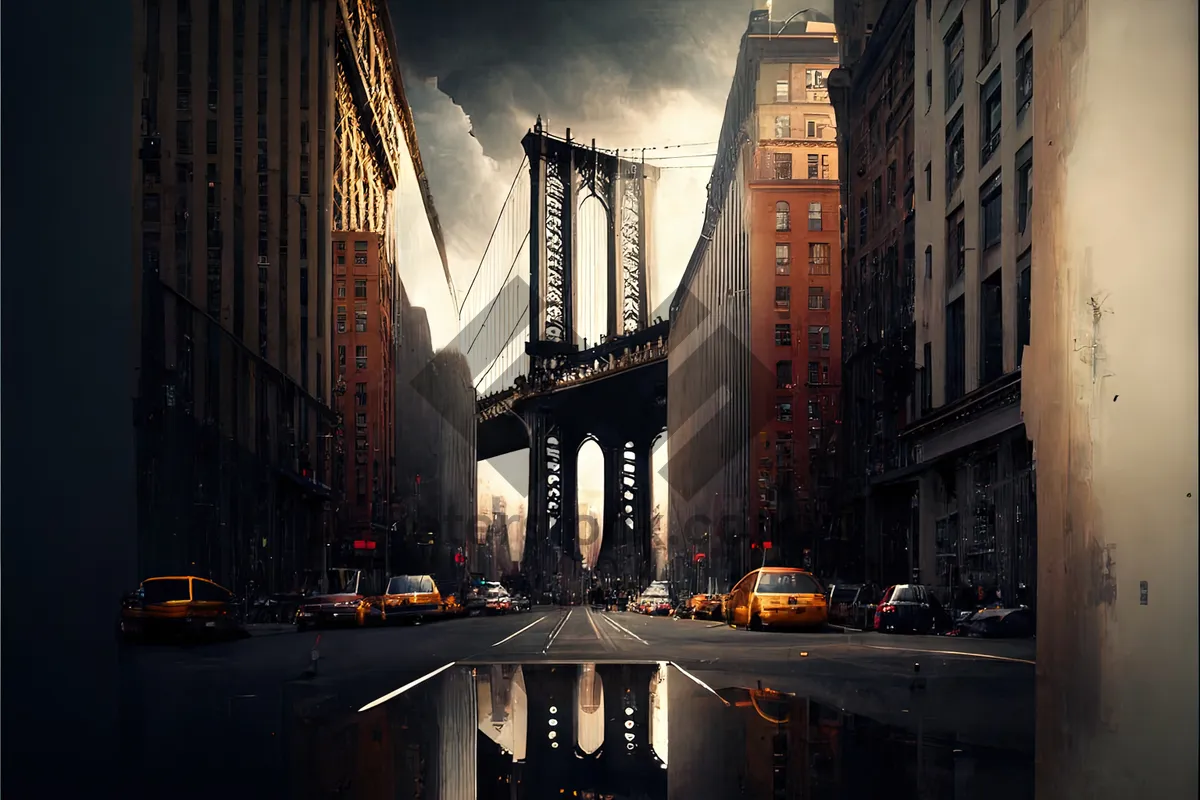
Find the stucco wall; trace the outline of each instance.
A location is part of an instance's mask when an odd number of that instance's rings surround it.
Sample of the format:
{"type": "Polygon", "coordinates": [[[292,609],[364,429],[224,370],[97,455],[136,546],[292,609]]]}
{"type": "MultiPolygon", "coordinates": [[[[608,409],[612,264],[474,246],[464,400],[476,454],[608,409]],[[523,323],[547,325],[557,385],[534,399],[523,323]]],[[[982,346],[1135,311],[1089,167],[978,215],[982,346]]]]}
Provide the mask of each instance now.
{"type": "Polygon", "coordinates": [[[1034,0],[1035,190],[1032,343],[1025,356],[1023,410],[1037,456],[1039,552],[1037,691],[1038,798],[1196,797],[1197,791],[1197,259],[1197,37],[1195,0],[1034,0]]]}

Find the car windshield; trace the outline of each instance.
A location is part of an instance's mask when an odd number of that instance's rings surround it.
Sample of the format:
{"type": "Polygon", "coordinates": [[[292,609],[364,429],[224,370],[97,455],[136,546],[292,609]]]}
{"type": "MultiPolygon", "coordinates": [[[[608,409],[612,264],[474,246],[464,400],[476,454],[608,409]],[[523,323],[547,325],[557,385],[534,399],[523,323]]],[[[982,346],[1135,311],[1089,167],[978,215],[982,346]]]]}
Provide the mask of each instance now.
{"type": "Polygon", "coordinates": [[[144,595],[144,602],[151,604],[162,603],[171,601],[190,600],[189,580],[185,578],[166,578],[145,581],[142,587],[144,595]]]}
{"type": "Polygon", "coordinates": [[[392,577],[389,581],[386,592],[388,594],[401,594],[428,593],[433,591],[432,580],[427,576],[416,576],[407,575],[392,577]]]}
{"type": "Polygon", "coordinates": [[[798,572],[776,573],[768,572],[761,574],[756,591],[761,594],[821,594],[821,588],[811,576],[798,572]]]}

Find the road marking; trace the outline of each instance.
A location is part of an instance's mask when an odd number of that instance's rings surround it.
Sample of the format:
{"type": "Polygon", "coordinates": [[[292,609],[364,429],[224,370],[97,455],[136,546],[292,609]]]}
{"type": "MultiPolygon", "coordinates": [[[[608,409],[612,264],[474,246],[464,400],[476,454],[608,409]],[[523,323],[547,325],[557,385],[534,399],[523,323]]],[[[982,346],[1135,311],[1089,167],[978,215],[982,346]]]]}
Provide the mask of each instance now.
{"type": "Polygon", "coordinates": [[[883,650],[933,654],[993,660],[1031,665],[1035,665],[1036,661],[1024,659],[986,654],[961,651],[938,650],[871,645],[861,645],[869,648],[883,650]]]}
{"type": "Polygon", "coordinates": [[[643,639],[626,628],[613,620],[606,615],[602,618],[617,629],[627,634],[645,645],[649,645],[649,642],[643,639]]]}
{"type": "Polygon", "coordinates": [[[455,665],[456,662],[449,662],[441,667],[375,700],[358,709],[360,713],[382,704],[435,676],[455,665]]]}
{"type": "Polygon", "coordinates": [[[586,616],[590,626],[591,626],[595,635],[598,640],[602,640],[599,629],[594,621],[592,609],[588,608],[586,611],[586,616]]]}
{"type": "Polygon", "coordinates": [[[728,707],[730,703],[719,695],[713,688],[674,662],[660,662],[660,668],[668,663],[685,676],[704,689],[712,694],[728,707]]]}
{"type": "Polygon", "coordinates": [[[543,650],[544,655],[550,648],[567,623],[574,609],[570,609],[565,617],[561,619],[559,624],[553,629],[543,650]]]}
{"type": "Polygon", "coordinates": [[[490,647],[495,647],[505,643],[531,628],[545,619],[544,616],[537,619],[533,622],[501,640],[494,643],[490,647]]]}

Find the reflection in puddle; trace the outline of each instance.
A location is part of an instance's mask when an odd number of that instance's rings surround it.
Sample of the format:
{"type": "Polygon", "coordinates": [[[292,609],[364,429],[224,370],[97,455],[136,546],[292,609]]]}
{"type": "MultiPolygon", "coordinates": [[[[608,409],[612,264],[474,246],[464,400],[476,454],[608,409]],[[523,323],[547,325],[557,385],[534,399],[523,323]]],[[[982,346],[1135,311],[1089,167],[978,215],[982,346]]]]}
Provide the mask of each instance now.
{"type": "Polygon", "coordinates": [[[805,699],[759,687],[718,688],[716,697],[666,664],[600,664],[457,666],[382,705],[354,715],[324,715],[319,700],[292,710],[290,796],[306,798],[352,797],[451,800],[569,797],[644,800],[696,798],[891,798],[895,800],[1017,800],[1032,796],[1032,757],[971,747],[949,738],[888,726],[805,699]]]}

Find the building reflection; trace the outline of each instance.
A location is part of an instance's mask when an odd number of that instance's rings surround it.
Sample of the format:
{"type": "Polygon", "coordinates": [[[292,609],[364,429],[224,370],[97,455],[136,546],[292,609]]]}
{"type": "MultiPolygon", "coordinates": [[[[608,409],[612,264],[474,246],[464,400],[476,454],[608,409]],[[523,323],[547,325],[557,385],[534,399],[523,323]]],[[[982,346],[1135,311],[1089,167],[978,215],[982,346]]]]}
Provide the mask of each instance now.
{"type": "Polygon", "coordinates": [[[880,797],[949,800],[1016,800],[1034,795],[1032,753],[1004,753],[972,747],[945,736],[888,726],[814,701],[761,686],[709,690],[665,664],[603,664],[458,666],[378,707],[357,714],[333,713],[330,699],[315,690],[289,698],[286,728],[291,756],[287,796],[302,798],[362,797],[373,798],[415,797],[430,800],[527,800],[561,796],[591,800],[671,800],[702,797],[824,800],[880,797]]]}

